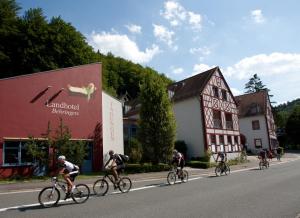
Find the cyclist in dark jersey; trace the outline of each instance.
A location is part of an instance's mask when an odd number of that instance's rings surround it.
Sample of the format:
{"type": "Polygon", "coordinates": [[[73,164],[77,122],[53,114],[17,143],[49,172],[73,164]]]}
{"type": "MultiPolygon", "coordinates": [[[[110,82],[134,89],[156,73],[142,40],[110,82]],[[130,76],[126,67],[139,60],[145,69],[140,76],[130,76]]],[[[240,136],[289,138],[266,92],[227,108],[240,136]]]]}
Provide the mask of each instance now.
{"type": "Polygon", "coordinates": [[[119,172],[125,168],[125,165],[120,155],[113,152],[115,151],[111,150],[110,149],[109,154],[110,158],[109,159],[104,166],[106,168],[104,169],[110,170],[115,179],[116,184],[119,180],[119,172]]]}

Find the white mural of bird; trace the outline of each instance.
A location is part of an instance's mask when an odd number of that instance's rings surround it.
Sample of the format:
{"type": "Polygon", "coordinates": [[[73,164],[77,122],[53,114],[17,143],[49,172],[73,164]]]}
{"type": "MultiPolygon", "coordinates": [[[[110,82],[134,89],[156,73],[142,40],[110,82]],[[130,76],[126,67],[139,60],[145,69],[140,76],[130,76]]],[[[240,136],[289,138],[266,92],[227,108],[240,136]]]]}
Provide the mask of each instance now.
{"type": "Polygon", "coordinates": [[[84,95],[87,96],[87,100],[89,101],[91,97],[91,96],[97,89],[93,83],[89,83],[87,86],[79,87],[71,86],[69,83],[68,88],[68,90],[73,93],[79,93],[84,95]]]}

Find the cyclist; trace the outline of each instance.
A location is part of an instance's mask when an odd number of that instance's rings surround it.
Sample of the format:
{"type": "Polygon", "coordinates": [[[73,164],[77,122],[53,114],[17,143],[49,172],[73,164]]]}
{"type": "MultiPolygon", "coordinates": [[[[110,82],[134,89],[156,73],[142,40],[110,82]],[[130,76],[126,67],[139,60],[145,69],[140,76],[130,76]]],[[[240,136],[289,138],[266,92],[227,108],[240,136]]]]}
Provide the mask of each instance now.
{"type": "Polygon", "coordinates": [[[105,169],[110,170],[115,179],[115,183],[118,183],[119,181],[119,172],[124,169],[125,169],[125,164],[122,159],[120,155],[113,152],[115,151],[111,150],[110,149],[109,154],[110,158],[109,159],[104,166],[105,169]],[[112,163],[109,165],[110,161],[112,163]]]}
{"type": "MultiPolygon", "coordinates": [[[[183,168],[185,163],[184,162],[184,156],[179,152],[175,149],[174,148],[173,154],[172,165],[176,165],[176,168],[180,167],[180,177],[182,177],[183,168]]],[[[177,172],[178,174],[178,169],[177,172]]]]}
{"type": "Polygon", "coordinates": [[[266,162],[267,154],[266,149],[262,149],[264,148],[260,149],[258,158],[261,159],[262,163],[265,164],[266,162]]]}
{"type": "Polygon", "coordinates": [[[67,182],[68,188],[67,186],[67,191],[65,199],[69,198],[71,193],[72,193],[75,188],[74,184],[73,183],[76,177],[79,173],[79,167],[76,165],[68,161],[66,161],[66,157],[62,155],[58,157],[59,168],[58,173],[63,175],[64,180],[67,182]]]}
{"type": "Polygon", "coordinates": [[[217,154],[216,162],[218,162],[218,161],[220,157],[220,161],[219,161],[221,166],[222,172],[224,169],[225,163],[227,160],[227,154],[225,152],[219,151],[217,154]]]}

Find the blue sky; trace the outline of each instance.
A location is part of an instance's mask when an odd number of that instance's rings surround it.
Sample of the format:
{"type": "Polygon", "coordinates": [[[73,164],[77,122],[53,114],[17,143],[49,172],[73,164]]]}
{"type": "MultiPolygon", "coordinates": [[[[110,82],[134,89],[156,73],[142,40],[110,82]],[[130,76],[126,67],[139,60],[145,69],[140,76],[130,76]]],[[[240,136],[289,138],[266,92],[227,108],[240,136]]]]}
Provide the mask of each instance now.
{"type": "Polygon", "coordinates": [[[217,0],[120,0],[91,0],[87,1],[79,0],[51,0],[46,1],[36,0],[23,0],[18,2],[22,8],[21,14],[30,8],[42,7],[45,16],[49,19],[54,16],[61,16],[65,21],[69,22],[86,37],[87,42],[96,50],[106,53],[110,51],[115,55],[152,68],[175,80],[180,80],[201,72],[215,66],[219,66],[234,95],[243,94],[245,84],[256,72],[274,96],[272,100],[280,104],[300,97],[300,45],[299,41],[300,27],[299,23],[300,19],[300,2],[296,0],[217,0]]]}

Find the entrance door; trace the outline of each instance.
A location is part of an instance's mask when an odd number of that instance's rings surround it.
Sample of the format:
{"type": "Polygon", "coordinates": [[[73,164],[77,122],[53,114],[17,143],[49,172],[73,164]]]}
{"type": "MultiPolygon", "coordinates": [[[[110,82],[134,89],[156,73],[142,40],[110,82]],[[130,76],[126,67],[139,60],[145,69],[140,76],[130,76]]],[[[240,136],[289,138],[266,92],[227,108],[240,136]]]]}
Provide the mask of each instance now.
{"type": "Polygon", "coordinates": [[[93,154],[92,156],[93,146],[93,142],[88,142],[88,149],[87,156],[86,156],[81,168],[81,171],[84,173],[92,172],[92,158],[93,154]]]}

